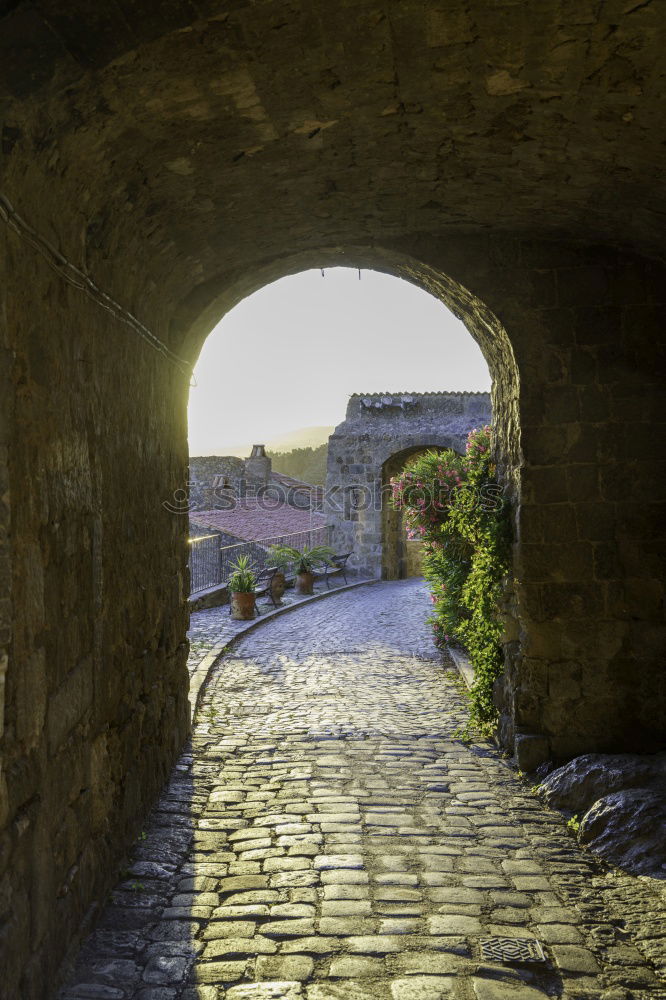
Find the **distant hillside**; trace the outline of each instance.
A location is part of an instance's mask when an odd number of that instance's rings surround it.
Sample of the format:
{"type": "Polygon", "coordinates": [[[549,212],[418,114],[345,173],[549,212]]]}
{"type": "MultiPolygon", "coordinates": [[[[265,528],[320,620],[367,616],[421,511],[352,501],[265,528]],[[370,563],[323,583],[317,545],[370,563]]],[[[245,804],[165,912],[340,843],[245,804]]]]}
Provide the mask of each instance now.
{"type": "Polygon", "coordinates": [[[334,429],[334,426],[315,426],[303,428],[272,437],[258,439],[244,444],[220,445],[216,450],[217,454],[240,457],[248,457],[253,444],[261,443],[266,445],[267,450],[274,452],[288,452],[298,449],[311,448],[316,449],[322,444],[326,444],[334,429]]]}
{"type": "Polygon", "coordinates": [[[327,445],[329,437],[335,429],[333,426],[315,426],[303,428],[271,439],[265,442],[267,449],[276,452],[288,452],[298,449],[317,448],[323,444],[327,445]]]}
{"type": "Polygon", "coordinates": [[[293,477],[314,485],[325,485],[327,460],[328,443],[326,442],[315,448],[307,447],[293,449],[287,452],[274,452],[267,449],[267,454],[271,457],[273,470],[293,477]]]}

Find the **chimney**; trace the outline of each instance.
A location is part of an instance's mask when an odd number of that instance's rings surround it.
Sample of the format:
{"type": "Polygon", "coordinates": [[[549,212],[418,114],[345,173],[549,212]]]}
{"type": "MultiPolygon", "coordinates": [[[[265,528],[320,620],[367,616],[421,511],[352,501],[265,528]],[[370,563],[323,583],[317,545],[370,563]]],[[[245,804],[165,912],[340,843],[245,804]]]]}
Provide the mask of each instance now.
{"type": "Polygon", "coordinates": [[[246,476],[259,481],[264,485],[268,484],[271,475],[272,467],[271,459],[266,454],[265,447],[262,443],[253,445],[250,457],[245,460],[245,472],[246,476]]]}

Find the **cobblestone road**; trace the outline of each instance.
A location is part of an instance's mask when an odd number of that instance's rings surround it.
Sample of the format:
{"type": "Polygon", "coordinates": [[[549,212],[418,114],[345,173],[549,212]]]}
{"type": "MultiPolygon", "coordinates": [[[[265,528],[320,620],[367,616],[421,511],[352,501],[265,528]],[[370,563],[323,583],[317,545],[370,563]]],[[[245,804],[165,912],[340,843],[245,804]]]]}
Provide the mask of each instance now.
{"type": "MultiPolygon", "coordinates": [[[[249,624],[255,624],[267,615],[273,614],[276,609],[266,596],[262,595],[257,602],[258,618],[252,619],[251,623],[235,620],[230,616],[228,604],[192,612],[189,633],[190,650],[188,660],[188,669],[191,676],[195,673],[197,668],[211,652],[216,652],[238,635],[247,630],[249,624]]],[[[315,584],[314,596],[320,597],[348,585],[343,576],[339,574],[330,576],[328,586],[319,577],[315,584]]],[[[284,592],[279,608],[291,608],[312,598],[298,594],[292,586],[284,592]]]]}
{"type": "Polygon", "coordinates": [[[83,949],[62,1000],[492,1000],[536,1000],[545,996],[592,1000],[656,1000],[666,993],[605,894],[610,876],[579,851],[559,816],[545,810],[497,752],[487,745],[464,746],[453,734],[465,716],[455,673],[434,649],[426,624],[427,598],[420,582],[408,581],[345,591],[275,619],[244,638],[217,667],[196,722],[191,755],[182,758],[97,929],[83,949]],[[481,951],[483,939],[511,937],[514,958],[535,938],[544,946],[545,963],[507,962],[481,951]]]}

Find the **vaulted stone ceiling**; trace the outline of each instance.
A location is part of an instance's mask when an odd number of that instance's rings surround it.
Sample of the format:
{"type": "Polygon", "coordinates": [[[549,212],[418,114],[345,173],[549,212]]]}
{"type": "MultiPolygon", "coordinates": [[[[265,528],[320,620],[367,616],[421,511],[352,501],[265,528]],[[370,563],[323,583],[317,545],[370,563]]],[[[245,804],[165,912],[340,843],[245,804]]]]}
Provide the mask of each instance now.
{"type": "Polygon", "coordinates": [[[173,305],[214,274],[292,250],[382,242],[406,233],[535,232],[619,244],[655,254],[663,247],[664,194],[664,7],[656,0],[442,0],[438,2],[285,2],[225,2],[45,0],[10,2],[0,6],[0,76],[2,80],[3,188],[20,212],[59,239],[63,249],[104,280],[118,254],[143,260],[143,284],[158,286],[173,305]],[[57,219],[51,218],[54,199],[61,203],[57,219]]]}

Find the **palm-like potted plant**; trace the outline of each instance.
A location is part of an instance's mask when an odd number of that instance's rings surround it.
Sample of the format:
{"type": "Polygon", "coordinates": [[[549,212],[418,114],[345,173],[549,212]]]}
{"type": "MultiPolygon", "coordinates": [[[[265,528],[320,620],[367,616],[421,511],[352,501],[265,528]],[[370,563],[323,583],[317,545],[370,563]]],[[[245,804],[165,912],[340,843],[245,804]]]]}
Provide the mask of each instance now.
{"type": "Polygon", "coordinates": [[[232,572],[228,582],[232,617],[237,620],[248,620],[254,618],[256,597],[255,593],[256,579],[254,568],[249,556],[241,554],[231,566],[232,572]]]}
{"type": "Polygon", "coordinates": [[[317,564],[326,563],[331,564],[335,553],[334,549],[326,545],[321,545],[310,548],[306,546],[301,550],[291,546],[277,545],[273,547],[275,552],[289,564],[294,566],[296,574],[296,591],[302,595],[313,594],[314,570],[317,564]]]}
{"type": "Polygon", "coordinates": [[[274,603],[279,603],[286,589],[286,571],[291,563],[291,559],[287,556],[281,550],[279,546],[272,546],[268,549],[267,556],[267,565],[276,568],[276,572],[271,579],[271,592],[274,603]]]}

